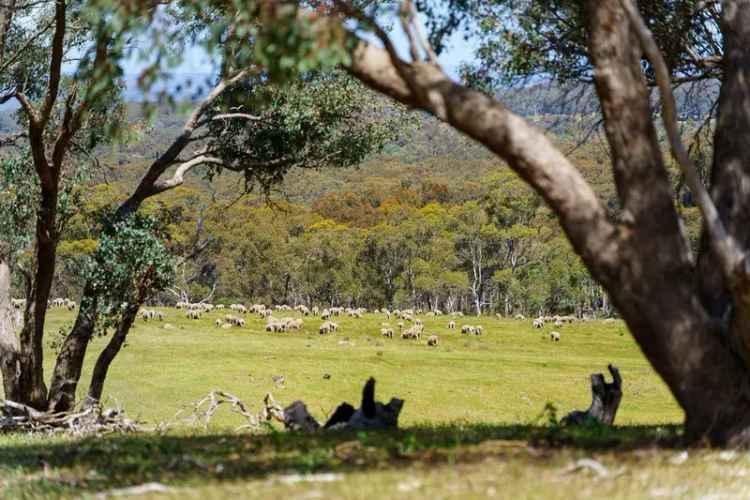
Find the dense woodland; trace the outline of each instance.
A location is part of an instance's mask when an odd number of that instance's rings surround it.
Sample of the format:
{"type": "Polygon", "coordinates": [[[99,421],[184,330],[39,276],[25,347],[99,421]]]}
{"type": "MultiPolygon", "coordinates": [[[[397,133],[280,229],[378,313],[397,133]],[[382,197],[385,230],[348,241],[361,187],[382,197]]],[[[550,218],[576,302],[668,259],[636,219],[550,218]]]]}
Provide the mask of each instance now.
{"type": "MultiPolygon", "coordinates": [[[[151,299],[158,304],[172,304],[177,301],[249,302],[384,307],[413,307],[480,314],[525,315],[560,313],[594,316],[615,314],[601,288],[591,278],[540,198],[502,163],[490,157],[485,150],[431,118],[419,116],[405,126],[402,137],[358,167],[302,169],[290,172],[282,183],[269,192],[242,192],[242,177],[229,173],[209,180],[206,175],[193,176],[185,185],[146,203],[144,213],[157,224],[178,264],[175,285],[151,299]]],[[[98,161],[78,210],[66,226],[58,254],[59,266],[53,296],[80,297],[86,263],[95,250],[101,222],[154,157],[161,152],[185,117],[167,109],[150,121],[141,116],[139,105],[131,104],[128,139],[96,150],[98,161]]],[[[571,149],[579,167],[615,216],[619,206],[611,183],[608,151],[587,119],[539,114],[536,124],[552,129],[561,146],[571,149]]],[[[678,199],[686,218],[694,245],[698,234],[698,213],[678,199]]],[[[22,297],[19,281],[15,291],[22,297]]]]}

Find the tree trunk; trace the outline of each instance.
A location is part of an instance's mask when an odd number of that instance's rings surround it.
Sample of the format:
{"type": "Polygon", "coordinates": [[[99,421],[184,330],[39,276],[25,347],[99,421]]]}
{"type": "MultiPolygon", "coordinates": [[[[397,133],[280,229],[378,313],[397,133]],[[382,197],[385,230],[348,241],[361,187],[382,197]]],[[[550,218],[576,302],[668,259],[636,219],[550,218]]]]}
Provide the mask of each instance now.
{"type": "MultiPolygon", "coordinates": [[[[714,143],[714,153],[711,174],[711,192],[721,219],[729,234],[745,249],[750,249],[750,225],[747,218],[750,213],[750,115],[748,111],[750,104],[750,1],[724,1],[721,29],[724,41],[723,77],[719,98],[714,143]]],[[[746,283],[743,289],[734,289],[726,282],[704,231],[701,243],[698,280],[701,301],[711,316],[720,320],[730,317],[729,340],[738,354],[744,358],[745,364],[750,364],[750,300],[746,283]]]]}
{"type": "Polygon", "coordinates": [[[714,320],[706,313],[695,291],[693,265],[687,242],[680,231],[678,219],[672,200],[669,178],[663,164],[656,132],[650,117],[649,97],[640,63],[640,45],[618,0],[589,0],[588,7],[591,58],[594,62],[596,87],[602,107],[608,141],[612,151],[615,179],[623,206],[621,264],[616,275],[595,275],[604,286],[649,361],[667,384],[686,413],[686,434],[694,440],[707,435],[715,443],[725,442],[750,423],[750,398],[745,388],[750,387],[746,368],[721,340],[714,320]]]}
{"type": "Polygon", "coordinates": [[[11,303],[10,291],[11,283],[11,273],[8,263],[0,258],[0,369],[3,379],[4,394],[6,399],[18,402],[22,399],[21,370],[16,333],[15,311],[11,303]]]}
{"type": "MultiPolygon", "coordinates": [[[[747,365],[728,347],[726,326],[706,311],[696,289],[697,274],[690,249],[682,234],[650,110],[648,89],[642,72],[640,43],[619,0],[590,0],[585,4],[590,57],[594,66],[594,77],[613,159],[614,178],[623,209],[621,219],[614,223],[593,190],[567,158],[540,132],[489,95],[456,84],[435,63],[418,61],[409,62],[362,39],[354,49],[347,69],[366,84],[410,106],[425,110],[487,146],[538,192],[557,216],[572,246],[594,278],[607,290],[610,300],[623,317],[646,357],[668,386],[686,414],[685,428],[688,439],[708,438],[712,443],[750,442],[750,382],[747,365]]],[[[740,19],[748,15],[750,1],[725,2],[723,31],[732,26],[742,39],[727,44],[729,61],[743,61],[750,46],[744,33],[750,30],[750,24],[740,19]]],[[[725,122],[742,127],[738,151],[748,151],[750,126],[743,125],[749,103],[742,99],[738,103],[728,100],[736,114],[746,113],[735,118],[719,117],[718,135],[725,122]]],[[[740,98],[748,92],[747,63],[722,65],[738,69],[737,88],[740,98]]],[[[736,219],[747,227],[747,209],[736,219]]],[[[737,168],[748,169],[749,160],[736,161],[737,168]]],[[[748,186],[745,174],[733,182],[748,186]]],[[[733,140],[729,137],[720,137],[717,142],[733,140]]],[[[744,196],[742,203],[750,203],[750,197],[744,196]]]]}
{"type": "Polygon", "coordinates": [[[137,316],[140,303],[129,305],[129,307],[123,312],[122,318],[115,332],[105,348],[100,354],[96,362],[89,387],[87,399],[87,404],[91,404],[100,401],[103,391],[104,383],[110,366],[115,357],[120,351],[137,316]]]}
{"type": "Polygon", "coordinates": [[[57,357],[50,387],[48,410],[55,412],[62,412],[71,410],[75,403],[76,392],[87,347],[93,337],[96,320],[97,297],[88,284],[84,290],[75,324],[71,331],[65,339],[62,347],[57,357]]]}
{"type": "Polygon", "coordinates": [[[50,291],[54,277],[56,260],[57,238],[56,216],[57,212],[57,190],[56,181],[47,181],[55,185],[45,187],[45,182],[42,183],[40,209],[37,215],[35,265],[31,294],[27,299],[23,327],[19,336],[19,352],[21,371],[21,400],[17,402],[30,406],[38,410],[45,410],[47,406],[47,388],[44,381],[43,352],[44,329],[50,291]]]}

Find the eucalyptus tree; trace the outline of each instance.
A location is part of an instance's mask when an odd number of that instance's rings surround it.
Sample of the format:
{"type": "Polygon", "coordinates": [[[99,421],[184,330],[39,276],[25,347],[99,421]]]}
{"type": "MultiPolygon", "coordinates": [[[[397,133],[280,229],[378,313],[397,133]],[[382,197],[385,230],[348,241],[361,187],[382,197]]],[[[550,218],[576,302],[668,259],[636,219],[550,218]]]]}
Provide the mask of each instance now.
{"type": "MultiPolygon", "coordinates": [[[[243,12],[225,4],[43,0],[31,2],[5,2],[0,7],[0,104],[14,99],[20,105],[19,122],[26,130],[12,139],[28,146],[31,158],[29,172],[38,181],[39,193],[33,207],[36,216],[31,279],[22,329],[15,347],[10,343],[0,344],[3,371],[6,396],[41,410],[64,411],[73,407],[83,361],[96,331],[115,331],[98,357],[88,393],[91,402],[99,399],[108,368],[124,342],[141,303],[154,291],[169,285],[171,263],[153,225],[136,215],[144,201],[183,184],[188,175],[200,170],[209,179],[227,170],[242,173],[244,191],[258,187],[266,192],[294,167],[346,166],[356,164],[392,136],[398,113],[384,113],[384,102],[364,91],[356,81],[331,71],[332,53],[344,50],[326,37],[290,53],[283,52],[294,44],[269,18],[265,2],[244,5],[243,12]],[[78,179],[83,157],[88,158],[94,147],[128,124],[121,106],[119,79],[126,61],[138,51],[147,65],[140,78],[147,100],[153,85],[169,78],[172,63],[178,62],[185,47],[204,42],[205,49],[219,61],[211,82],[189,102],[191,109],[179,134],[146,169],[142,177],[102,225],[98,247],[89,264],[77,319],[58,352],[49,389],[44,381],[43,340],[48,299],[55,272],[57,246],[65,216],[60,208],[66,179],[78,179]]],[[[331,33],[326,17],[309,23],[296,33],[331,33]]]]}
{"type": "Polygon", "coordinates": [[[421,29],[413,2],[405,0],[393,17],[405,31],[409,51],[400,54],[390,34],[377,24],[384,16],[379,4],[361,9],[351,1],[335,0],[329,15],[358,24],[350,29],[350,58],[342,62],[349,72],[373,88],[410,107],[430,113],[488,147],[538,193],[556,215],[571,244],[593,277],[604,287],[644,353],[684,410],[687,439],[740,444],[750,443],[750,312],[750,192],[750,1],[728,0],[719,2],[675,1],[642,1],[639,11],[632,0],[513,2],[419,2],[429,8],[430,36],[421,29]],[[461,23],[447,7],[478,9],[480,24],[493,28],[484,52],[502,56],[484,70],[535,74],[593,82],[611,154],[614,179],[622,211],[614,218],[573,163],[549,138],[493,95],[453,80],[441,67],[435,51],[446,41],[442,27],[449,30],[461,23]],[[711,79],[719,83],[711,171],[706,187],[680,140],[672,85],[687,81],[711,79]],[[699,253],[692,252],[682,226],[651,106],[651,89],[658,86],[669,146],[703,217],[703,235],[699,253]],[[362,34],[372,32],[378,43],[362,34]]]}

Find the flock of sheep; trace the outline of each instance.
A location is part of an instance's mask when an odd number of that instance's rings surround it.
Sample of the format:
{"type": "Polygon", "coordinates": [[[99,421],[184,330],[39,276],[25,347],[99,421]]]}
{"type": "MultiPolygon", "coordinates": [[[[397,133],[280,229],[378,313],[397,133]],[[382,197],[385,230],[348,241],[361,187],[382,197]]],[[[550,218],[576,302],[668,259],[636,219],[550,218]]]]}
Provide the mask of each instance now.
{"type": "MultiPolygon", "coordinates": [[[[346,316],[357,319],[362,318],[369,311],[364,308],[333,307],[327,308],[281,305],[277,305],[272,308],[261,304],[254,304],[248,307],[242,304],[232,304],[227,306],[218,304],[178,302],[175,307],[184,312],[186,318],[199,321],[207,312],[228,310],[230,313],[214,321],[214,327],[228,329],[233,327],[242,328],[246,325],[244,315],[255,314],[266,320],[265,330],[269,332],[281,332],[300,331],[304,326],[304,319],[286,316],[278,317],[273,314],[294,311],[305,317],[318,317],[323,320],[318,330],[321,335],[337,332],[340,326],[332,318],[346,316]]],[[[421,340],[424,333],[424,323],[417,315],[432,317],[443,316],[443,312],[438,310],[425,312],[420,309],[391,310],[384,308],[372,310],[372,314],[382,314],[388,322],[393,318],[397,318],[398,337],[405,340],[421,340]]],[[[573,316],[540,316],[532,320],[532,328],[541,329],[547,324],[552,324],[557,328],[578,321],[586,321],[586,318],[579,319],[573,316]]],[[[162,322],[166,317],[165,313],[154,309],[142,309],[139,314],[143,321],[157,320],[162,322]]],[[[49,301],[49,307],[75,310],[76,302],[66,298],[58,298],[49,301]]],[[[483,331],[482,325],[463,324],[460,328],[461,335],[482,335],[483,331]]],[[[392,339],[396,336],[396,330],[387,322],[382,322],[380,332],[382,337],[392,339]]],[[[427,336],[427,346],[435,346],[439,345],[439,336],[432,334],[427,336]]],[[[559,331],[554,330],[549,332],[549,339],[557,343],[562,339],[559,331]]],[[[22,309],[26,302],[22,299],[12,299],[12,306],[17,309],[22,309]]],[[[457,329],[457,322],[452,318],[447,324],[447,330],[457,329]]],[[[464,316],[459,312],[455,312],[450,315],[457,318],[464,316]]],[[[521,314],[515,316],[515,320],[527,320],[521,314]]],[[[610,322],[615,320],[608,319],[604,322],[610,322]]]]}
{"type": "MultiPolygon", "coordinates": [[[[70,299],[66,298],[56,298],[48,301],[48,308],[64,308],[69,311],[73,311],[77,306],[76,302],[70,299]]],[[[25,308],[26,304],[26,299],[19,299],[11,298],[11,304],[16,310],[20,310],[25,308]]]]}
{"type": "MultiPolygon", "coordinates": [[[[577,321],[586,321],[585,317],[580,319],[573,316],[556,316],[540,316],[533,320],[532,323],[533,328],[538,329],[543,329],[546,323],[552,323],[555,327],[560,328],[564,325],[576,322],[577,321]]],[[[557,331],[550,331],[549,338],[551,341],[558,342],[561,340],[561,334],[557,331]]],[[[522,317],[520,318],[516,317],[516,319],[526,319],[522,317]]]]}
{"type": "MultiPolygon", "coordinates": [[[[227,309],[233,313],[214,320],[214,325],[218,328],[244,327],[246,323],[242,316],[249,314],[255,314],[266,320],[265,330],[269,332],[288,332],[301,330],[304,325],[304,318],[282,317],[273,316],[277,313],[296,311],[303,317],[318,317],[324,321],[318,328],[319,334],[324,335],[338,331],[340,325],[332,319],[343,316],[359,319],[369,312],[366,308],[331,307],[322,309],[316,306],[310,308],[304,305],[294,307],[287,305],[277,305],[273,308],[260,304],[254,304],[248,307],[242,304],[232,304],[228,306],[203,303],[177,302],[176,309],[183,310],[186,318],[200,320],[205,313],[227,309]]],[[[385,308],[372,310],[372,314],[383,314],[386,320],[397,319],[398,337],[405,340],[421,340],[424,333],[424,322],[416,315],[424,315],[428,317],[443,316],[443,312],[438,310],[425,312],[420,309],[390,310],[385,308]]],[[[470,335],[481,335],[483,330],[481,325],[462,325],[460,333],[470,335]]],[[[382,322],[380,332],[382,337],[393,339],[396,335],[394,328],[387,322],[382,322]]],[[[164,320],[164,315],[151,310],[144,310],[141,314],[142,319],[146,321],[153,319],[164,320]]],[[[439,346],[439,336],[432,334],[426,337],[426,346],[439,346]]],[[[456,329],[456,322],[451,319],[447,325],[448,329],[456,329]]],[[[463,317],[461,312],[452,313],[452,317],[463,317]]]]}

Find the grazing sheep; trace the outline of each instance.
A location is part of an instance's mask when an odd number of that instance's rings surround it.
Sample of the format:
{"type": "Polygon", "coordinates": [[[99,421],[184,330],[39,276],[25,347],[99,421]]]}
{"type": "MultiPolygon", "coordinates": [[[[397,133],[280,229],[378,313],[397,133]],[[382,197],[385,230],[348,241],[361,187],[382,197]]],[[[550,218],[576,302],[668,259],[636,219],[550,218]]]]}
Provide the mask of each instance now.
{"type": "Polygon", "coordinates": [[[559,318],[557,318],[554,323],[555,326],[558,327],[562,327],[563,325],[563,323],[561,319],[559,318]]]}
{"type": "Polygon", "coordinates": [[[381,335],[384,337],[389,338],[393,338],[394,334],[394,333],[393,329],[383,327],[385,328],[381,328],[381,335]]]}
{"type": "Polygon", "coordinates": [[[301,319],[293,319],[287,323],[287,327],[290,329],[294,330],[298,330],[302,329],[303,325],[303,320],[301,319]]]}
{"type": "Polygon", "coordinates": [[[461,334],[474,334],[475,332],[475,327],[471,325],[463,325],[461,329],[461,334]]]}
{"type": "Polygon", "coordinates": [[[478,325],[474,327],[474,331],[473,333],[478,336],[483,334],[483,327],[480,325],[478,325]]]}
{"type": "Polygon", "coordinates": [[[189,319],[197,320],[201,318],[202,313],[198,310],[188,310],[185,316],[189,319]]]}
{"type": "Polygon", "coordinates": [[[323,309],[322,314],[321,312],[321,317],[323,320],[327,320],[330,319],[332,313],[331,312],[329,309],[323,309]]]}
{"type": "Polygon", "coordinates": [[[448,329],[455,329],[456,325],[455,321],[449,321],[449,322],[447,326],[448,329]]]}
{"type": "Polygon", "coordinates": [[[314,306],[311,311],[312,313],[312,315],[317,316],[320,314],[320,310],[319,310],[318,306],[314,306]]]}
{"type": "Polygon", "coordinates": [[[215,308],[217,310],[224,310],[225,306],[222,304],[218,304],[220,305],[216,305],[215,308]]]}
{"type": "Polygon", "coordinates": [[[551,333],[550,331],[550,340],[557,342],[560,341],[561,335],[560,333],[556,331],[552,331],[551,333]]]}
{"type": "Polygon", "coordinates": [[[515,317],[516,320],[524,320],[527,318],[522,314],[517,314],[515,317]]]}
{"type": "Polygon", "coordinates": [[[430,346],[438,346],[439,340],[438,336],[436,335],[430,335],[427,340],[427,345],[430,346]]]}
{"type": "Polygon", "coordinates": [[[318,332],[322,335],[334,332],[336,331],[337,325],[334,323],[330,321],[325,321],[320,327],[318,332]]]}
{"type": "Polygon", "coordinates": [[[421,334],[423,329],[421,326],[415,325],[408,329],[401,332],[401,339],[414,339],[418,340],[421,338],[421,334]]]}
{"type": "Polygon", "coordinates": [[[219,328],[224,324],[222,320],[220,319],[216,319],[214,323],[217,328],[219,328]]]}
{"type": "Polygon", "coordinates": [[[543,318],[538,318],[533,320],[533,327],[539,329],[543,328],[544,324],[544,322],[543,318]]]}
{"type": "Polygon", "coordinates": [[[310,313],[310,312],[309,308],[304,305],[299,305],[294,309],[296,310],[304,316],[308,316],[310,313]]]}
{"type": "Polygon", "coordinates": [[[231,324],[227,323],[226,323],[221,326],[222,329],[229,329],[233,326],[231,324]]]}

